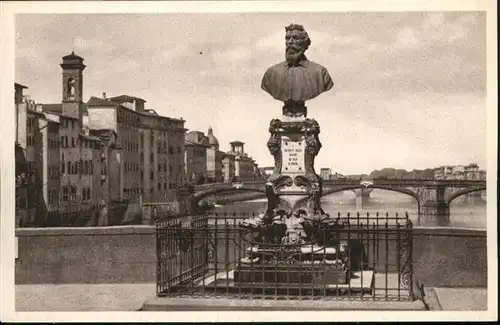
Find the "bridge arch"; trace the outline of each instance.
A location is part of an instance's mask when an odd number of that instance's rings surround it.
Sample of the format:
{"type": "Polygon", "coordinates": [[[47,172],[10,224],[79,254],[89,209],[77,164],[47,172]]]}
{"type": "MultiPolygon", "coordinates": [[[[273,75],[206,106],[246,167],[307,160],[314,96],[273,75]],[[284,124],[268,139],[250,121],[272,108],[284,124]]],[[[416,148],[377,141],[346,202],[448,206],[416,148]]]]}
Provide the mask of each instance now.
{"type": "Polygon", "coordinates": [[[474,192],[482,191],[486,191],[486,186],[480,186],[482,187],[467,188],[459,190],[451,194],[447,199],[447,203],[449,206],[452,202],[452,201],[461,196],[474,192]]]}
{"type": "Polygon", "coordinates": [[[351,185],[347,186],[337,187],[331,188],[327,188],[323,190],[322,197],[331,194],[345,191],[350,190],[363,189],[365,188],[374,190],[375,189],[385,190],[390,191],[401,193],[410,196],[416,200],[419,205],[421,203],[421,199],[420,195],[416,192],[409,189],[398,187],[387,186],[381,185],[371,185],[367,187],[360,185],[351,185]]]}
{"type": "MultiPolygon", "coordinates": [[[[420,211],[420,207],[422,203],[421,198],[418,192],[409,189],[398,187],[379,185],[371,185],[367,187],[363,185],[359,184],[353,184],[351,185],[337,186],[333,187],[325,186],[323,190],[322,197],[332,194],[340,192],[366,188],[371,189],[378,189],[396,192],[408,195],[415,199],[417,201],[417,205],[418,211],[420,211]]],[[[307,201],[307,197],[298,201],[296,205],[298,207],[303,206],[307,201]]]]}
{"type": "Polygon", "coordinates": [[[249,192],[266,194],[265,189],[245,187],[240,188],[230,187],[227,187],[223,188],[218,188],[200,192],[193,195],[192,202],[190,202],[194,205],[198,205],[199,202],[208,197],[213,195],[231,193],[236,193],[249,192]]]}

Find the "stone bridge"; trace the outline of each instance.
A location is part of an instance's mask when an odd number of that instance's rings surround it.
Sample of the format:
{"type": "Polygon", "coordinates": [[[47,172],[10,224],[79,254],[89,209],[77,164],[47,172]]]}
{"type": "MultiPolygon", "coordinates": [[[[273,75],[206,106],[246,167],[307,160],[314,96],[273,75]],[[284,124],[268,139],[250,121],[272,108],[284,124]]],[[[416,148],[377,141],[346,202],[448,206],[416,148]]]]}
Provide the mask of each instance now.
{"type": "MultiPolygon", "coordinates": [[[[419,218],[426,219],[430,222],[434,222],[440,224],[446,224],[449,220],[449,205],[455,199],[463,195],[473,192],[486,190],[486,180],[433,180],[411,179],[376,179],[364,181],[348,179],[342,180],[323,180],[323,196],[334,193],[349,190],[355,191],[356,193],[358,207],[362,205],[369,192],[374,189],[378,189],[398,192],[411,196],[417,201],[419,212],[419,218]]],[[[218,183],[196,186],[192,199],[192,206],[196,206],[203,199],[213,195],[228,193],[259,192],[265,195],[265,181],[248,181],[240,183],[218,183]]]]}

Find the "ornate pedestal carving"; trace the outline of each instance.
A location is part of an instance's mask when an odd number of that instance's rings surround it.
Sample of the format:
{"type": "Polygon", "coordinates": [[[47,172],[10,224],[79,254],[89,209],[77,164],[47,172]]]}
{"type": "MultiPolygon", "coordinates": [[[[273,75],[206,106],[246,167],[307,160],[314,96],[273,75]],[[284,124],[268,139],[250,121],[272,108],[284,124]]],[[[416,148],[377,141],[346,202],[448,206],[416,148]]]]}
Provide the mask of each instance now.
{"type": "Polygon", "coordinates": [[[306,200],[307,204],[306,212],[309,216],[324,213],[319,205],[322,192],[321,180],[314,170],[314,160],[322,146],[319,140],[320,127],[316,120],[305,118],[288,118],[288,122],[277,119],[273,119],[270,124],[269,131],[271,135],[267,145],[274,158],[275,164],[273,174],[268,180],[266,185],[268,200],[268,215],[272,214],[272,210],[283,209],[288,213],[294,213],[297,203],[306,200]],[[283,207],[279,206],[280,199],[286,201],[289,206],[283,207]]]}

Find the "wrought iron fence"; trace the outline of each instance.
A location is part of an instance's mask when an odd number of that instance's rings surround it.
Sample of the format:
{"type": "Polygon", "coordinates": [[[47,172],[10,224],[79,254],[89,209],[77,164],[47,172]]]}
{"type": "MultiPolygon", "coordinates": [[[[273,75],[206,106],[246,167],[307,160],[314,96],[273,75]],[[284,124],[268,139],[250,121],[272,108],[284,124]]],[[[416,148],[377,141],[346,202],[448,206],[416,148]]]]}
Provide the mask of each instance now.
{"type": "Polygon", "coordinates": [[[230,297],[242,299],[361,299],[384,300],[414,300],[412,257],[412,224],[408,216],[370,215],[338,215],[336,219],[338,227],[321,229],[315,232],[321,244],[287,243],[261,244],[250,233],[240,225],[240,221],[250,215],[246,214],[208,215],[156,219],[157,257],[157,296],[210,297],[230,297]]]}

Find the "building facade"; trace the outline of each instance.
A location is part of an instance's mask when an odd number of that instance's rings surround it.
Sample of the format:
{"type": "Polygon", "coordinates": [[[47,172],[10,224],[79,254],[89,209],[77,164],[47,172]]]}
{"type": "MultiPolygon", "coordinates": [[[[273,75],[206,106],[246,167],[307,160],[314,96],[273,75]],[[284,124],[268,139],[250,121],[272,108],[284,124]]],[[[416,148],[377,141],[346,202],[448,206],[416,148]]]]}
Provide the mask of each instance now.
{"type": "Polygon", "coordinates": [[[486,180],[486,170],[480,170],[478,165],[475,163],[471,163],[467,165],[453,165],[441,166],[434,169],[434,178],[438,180],[452,179],[469,180],[486,180]]]}
{"type": "Polygon", "coordinates": [[[108,98],[103,94],[103,98],[91,97],[87,104],[89,128],[103,132],[113,132],[117,138],[117,146],[121,148],[119,155],[119,162],[114,159],[110,167],[116,175],[112,176],[122,185],[115,187],[111,194],[114,198],[124,200],[136,200],[140,197],[147,202],[159,202],[171,200],[176,198],[178,190],[185,186],[184,163],[184,120],[170,118],[161,116],[152,110],[146,110],[144,106],[145,100],[136,97],[125,95],[108,98]],[[119,188],[119,192],[114,189],[119,188]]]}
{"type": "Polygon", "coordinates": [[[210,148],[208,136],[207,138],[202,131],[191,131],[185,134],[185,165],[186,177],[191,184],[204,184],[207,180],[207,153],[210,148]]]}
{"type": "Polygon", "coordinates": [[[320,171],[320,175],[321,179],[325,180],[329,180],[332,173],[330,168],[321,168],[320,171]]]}
{"type": "Polygon", "coordinates": [[[223,182],[224,180],[222,169],[222,161],[224,154],[223,152],[219,150],[219,144],[218,140],[213,133],[213,128],[209,127],[207,136],[209,148],[207,148],[207,177],[210,182],[223,182]]]}
{"type": "Polygon", "coordinates": [[[225,154],[223,155],[222,162],[222,170],[223,178],[224,182],[228,182],[237,181],[235,169],[235,156],[231,154],[225,154]]]}
{"type": "Polygon", "coordinates": [[[153,110],[145,109],[145,99],[124,95],[108,98],[103,94],[102,98],[92,97],[87,103],[83,103],[83,72],[86,67],[83,59],[72,52],[62,58],[62,101],[55,104],[36,104],[22,92],[28,87],[15,83],[16,133],[16,207],[20,227],[27,224],[88,225],[107,225],[114,201],[118,203],[119,208],[130,207],[129,202],[144,200],[156,202],[174,200],[186,184],[184,172],[184,120],[160,116],[153,110]]]}
{"type": "Polygon", "coordinates": [[[240,141],[234,141],[230,143],[230,151],[227,152],[223,159],[223,169],[225,173],[224,178],[225,181],[241,181],[254,180],[258,177],[255,171],[255,162],[244,150],[244,143],[240,141]]]}

